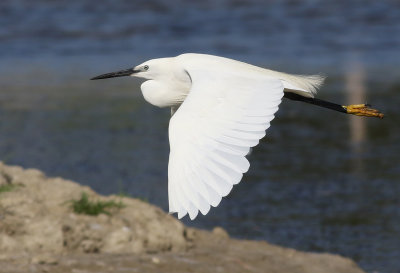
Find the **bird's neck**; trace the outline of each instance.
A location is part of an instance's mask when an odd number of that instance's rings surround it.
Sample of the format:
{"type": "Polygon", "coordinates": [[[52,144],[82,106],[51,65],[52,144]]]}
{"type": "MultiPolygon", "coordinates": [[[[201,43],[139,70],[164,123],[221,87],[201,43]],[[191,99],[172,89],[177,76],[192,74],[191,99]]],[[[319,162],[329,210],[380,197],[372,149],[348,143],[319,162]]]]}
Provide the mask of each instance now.
{"type": "Polygon", "coordinates": [[[179,81],[167,79],[162,80],[149,80],[145,82],[141,85],[142,94],[147,102],[158,107],[175,107],[180,105],[184,101],[186,97],[189,92],[191,83],[187,81],[179,81]]]}

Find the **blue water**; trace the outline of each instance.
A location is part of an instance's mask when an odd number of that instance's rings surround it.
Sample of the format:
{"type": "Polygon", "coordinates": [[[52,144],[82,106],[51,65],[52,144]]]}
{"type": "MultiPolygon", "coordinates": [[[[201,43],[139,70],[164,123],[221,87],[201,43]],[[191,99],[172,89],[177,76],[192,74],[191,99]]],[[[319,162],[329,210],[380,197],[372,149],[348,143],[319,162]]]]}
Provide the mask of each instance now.
{"type": "Polygon", "coordinates": [[[242,181],[222,203],[205,217],[200,216],[193,222],[184,219],[185,224],[210,229],[217,225],[226,228],[233,237],[265,240],[280,245],[308,251],[337,253],[354,259],[368,272],[400,273],[400,187],[398,106],[400,102],[400,3],[396,1],[203,1],[194,4],[187,1],[93,1],[1,0],[0,6],[0,159],[7,163],[42,169],[50,176],[60,176],[78,181],[104,194],[123,192],[143,198],[167,210],[168,109],[157,109],[145,103],[139,91],[139,81],[132,79],[120,79],[97,82],[87,81],[94,75],[130,67],[151,58],[177,55],[186,52],[210,53],[234,58],[267,67],[293,73],[323,73],[329,77],[318,97],[334,101],[356,103],[365,102],[349,98],[354,90],[365,89],[364,99],[386,113],[385,120],[358,119],[299,103],[284,101],[265,138],[249,157],[252,167],[242,181]]]}

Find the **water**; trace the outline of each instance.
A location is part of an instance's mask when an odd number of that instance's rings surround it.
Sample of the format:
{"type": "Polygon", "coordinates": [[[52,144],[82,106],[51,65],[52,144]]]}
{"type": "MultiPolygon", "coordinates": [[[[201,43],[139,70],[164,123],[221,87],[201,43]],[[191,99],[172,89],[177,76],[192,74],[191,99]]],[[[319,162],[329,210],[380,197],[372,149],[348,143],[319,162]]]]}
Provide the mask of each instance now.
{"type": "Polygon", "coordinates": [[[266,137],[248,158],[252,164],[250,171],[228,197],[205,217],[200,216],[193,222],[184,219],[185,224],[209,229],[217,225],[226,228],[233,237],[259,239],[300,250],[337,253],[353,258],[368,272],[400,272],[400,188],[398,106],[400,102],[400,52],[400,4],[395,1],[268,1],[202,1],[196,4],[182,1],[54,1],[2,0],[0,4],[0,97],[0,159],[8,163],[41,169],[51,176],[62,176],[90,186],[100,193],[107,194],[122,192],[144,198],[167,210],[168,110],[155,108],[145,103],[139,91],[139,82],[132,79],[123,79],[93,82],[87,80],[94,75],[129,67],[150,58],[175,55],[185,52],[200,52],[227,56],[275,69],[297,73],[325,73],[330,77],[318,97],[340,102],[360,100],[348,99],[347,90],[365,97],[388,116],[383,120],[357,118],[353,120],[348,116],[296,102],[284,101],[266,137]]]}

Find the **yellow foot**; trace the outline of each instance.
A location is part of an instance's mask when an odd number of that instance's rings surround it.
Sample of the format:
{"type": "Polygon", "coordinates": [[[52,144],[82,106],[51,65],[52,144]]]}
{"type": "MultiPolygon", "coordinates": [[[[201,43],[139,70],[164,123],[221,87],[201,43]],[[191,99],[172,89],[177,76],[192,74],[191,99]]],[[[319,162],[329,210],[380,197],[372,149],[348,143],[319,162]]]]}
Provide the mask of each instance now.
{"type": "Polygon", "coordinates": [[[346,113],[355,115],[359,116],[376,117],[377,117],[382,119],[384,116],[384,114],[380,112],[381,111],[368,107],[371,105],[365,104],[355,104],[357,105],[353,105],[343,106],[343,108],[348,112],[346,113]]]}

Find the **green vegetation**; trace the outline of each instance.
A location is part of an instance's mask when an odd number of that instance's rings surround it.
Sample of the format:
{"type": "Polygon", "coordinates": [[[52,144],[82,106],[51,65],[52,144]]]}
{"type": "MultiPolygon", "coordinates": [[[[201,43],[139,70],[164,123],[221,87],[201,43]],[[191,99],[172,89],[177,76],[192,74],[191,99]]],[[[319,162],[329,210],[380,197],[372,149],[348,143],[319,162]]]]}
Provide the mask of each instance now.
{"type": "Polygon", "coordinates": [[[0,193],[8,192],[12,191],[20,185],[10,184],[2,184],[4,185],[0,185],[0,193]]]}
{"type": "Polygon", "coordinates": [[[79,200],[70,200],[70,205],[74,212],[78,214],[83,214],[95,216],[100,214],[104,214],[111,215],[111,211],[114,209],[120,209],[126,206],[120,201],[117,202],[113,200],[109,201],[103,201],[97,200],[95,201],[89,200],[88,194],[84,192],[83,191],[79,200]]]}

